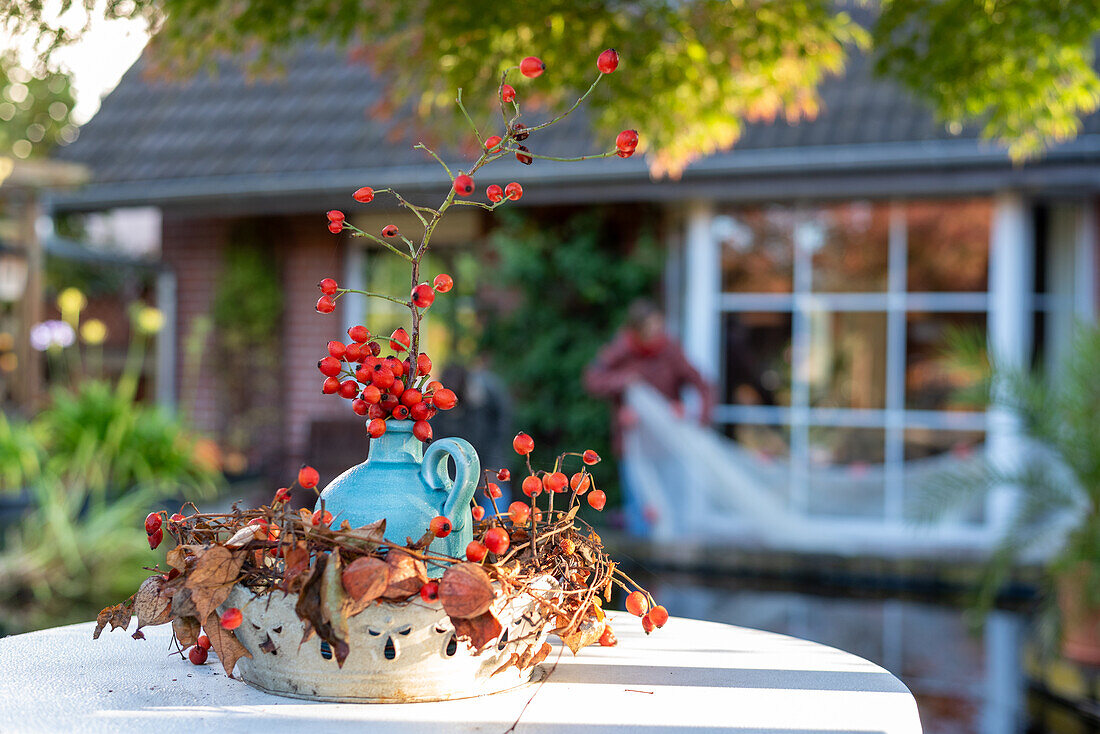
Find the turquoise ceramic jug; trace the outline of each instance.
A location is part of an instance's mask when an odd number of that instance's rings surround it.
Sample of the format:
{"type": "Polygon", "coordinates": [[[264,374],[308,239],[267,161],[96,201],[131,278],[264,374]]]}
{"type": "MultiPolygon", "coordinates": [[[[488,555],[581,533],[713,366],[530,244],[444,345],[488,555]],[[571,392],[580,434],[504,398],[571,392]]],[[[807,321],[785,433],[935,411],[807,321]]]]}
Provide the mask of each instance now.
{"type": "Polygon", "coordinates": [[[324,500],[325,509],[333,514],[333,526],[338,527],[343,520],[348,520],[352,527],[359,527],[386,518],[386,539],[396,543],[404,543],[407,537],[416,540],[422,537],[434,517],[443,515],[451,521],[453,530],[448,536],[436,539],[429,548],[431,552],[463,558],[467,544],[472,540],[471,500],[479,482],[480,461],[472,445],[461,438],[441,438],[426,446],[412,434],[413,421],[388,420],[386,434],[371,441],[366,461],[349,469],[333,480],[321,493],[317,509],[324,500]],[[448,458],[453,459],[456,469],[454,478],[449,477],[448,458]]]}

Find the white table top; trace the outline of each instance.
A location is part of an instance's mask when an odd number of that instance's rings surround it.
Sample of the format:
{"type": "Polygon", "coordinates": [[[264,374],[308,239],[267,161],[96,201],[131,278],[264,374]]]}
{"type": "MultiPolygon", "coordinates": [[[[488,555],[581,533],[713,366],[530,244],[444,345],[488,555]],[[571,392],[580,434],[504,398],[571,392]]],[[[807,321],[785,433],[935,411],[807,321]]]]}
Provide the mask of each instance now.
{"type": "MultiPolygon", "coordinates": [[[[504,732],[523,714],[515,732],[620,732],[715,731],[797,734],[844,732],[919,734],[921,727],[914,699],[904,685],[884,669],[848,653],[795,638],[726,625],[676,618],[646,639],[637,620],[619,612],[615,626],[620,645],[614,648],[588,647],[575,658],[566,650],[546,682],[487,697],[448,702],[403,704],[350,704],[316,703],[273,696],[226,677],[214,656],[201,668],[168,655],[171,632],[168,625],[144,629],[147,639],[139,642],[119,630],[92,641],[93,622],[0,638],[0,732],[133,731],[161,734],[231,731],[235,734],[347,730],[382,732],[504,732]]],[[[559,647],[546,660],[548,666],[559,660],[559,647]]]]}

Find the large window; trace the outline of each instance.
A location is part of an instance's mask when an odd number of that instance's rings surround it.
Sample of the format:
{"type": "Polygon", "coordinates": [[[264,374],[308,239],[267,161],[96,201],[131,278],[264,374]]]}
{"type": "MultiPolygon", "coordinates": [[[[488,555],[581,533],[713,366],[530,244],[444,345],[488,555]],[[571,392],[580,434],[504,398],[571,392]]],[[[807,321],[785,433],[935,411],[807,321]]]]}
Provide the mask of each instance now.
{"type": "MultiPolygon", "coordinates": [[[[945,369],[943,359],[950,334],[957,329],[985,331],[987,322],[990,236],[993,206],[987,199],[893,203],[854,202],[814,207],[775,206],[726,210],[721,247],[721,381],[723,404],[717,413],[725,431],[765,462],[788,462],[789,471],[775,474],[790,485],[773,488],[796,509],[815,515],[902,520],[906,517],[907,495],[924,474],[942,463],[972,456],[984,442],[985,416],[979,406],[967,403],[958,390],[972,377],[945,369]]],[[[980,508],[967,519],[982,521],[980,508]]]]}

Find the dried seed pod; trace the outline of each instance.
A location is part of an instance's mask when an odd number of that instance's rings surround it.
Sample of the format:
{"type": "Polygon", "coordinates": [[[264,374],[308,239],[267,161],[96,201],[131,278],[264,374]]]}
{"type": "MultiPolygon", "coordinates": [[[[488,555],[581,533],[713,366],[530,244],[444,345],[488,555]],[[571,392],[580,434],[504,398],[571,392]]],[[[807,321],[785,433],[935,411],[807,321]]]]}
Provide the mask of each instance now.
{"type": "Polygon", "coordinates": [[[389,582],[383,595],[385,599],[402,600],[419,593],[420,588],[427,580],[426,570],[423,562],[415,558],[406,551],[396,548],[392,548],[387,552],[386,561],[388,566],[389,582]]]}
{"type": "Polygon", "coordinates": [[[171,600],[160,596],[161,589],[165,581],[162,575],[154,575],[144,581],[135,595],[134,602],[134,611],[138,619],[138,627],[164,624],[171,621],[171,612],[172,604],[171,600]]]}
{"type": "Polygon", "coordinates": [[[480,565],[466,562],[454,565],[446,570],[439,585],[439,599],[448,615],[453,619],[467,619],[480,616],[488,610],[494,598],[494,591],[489,576],[480,565]]]}

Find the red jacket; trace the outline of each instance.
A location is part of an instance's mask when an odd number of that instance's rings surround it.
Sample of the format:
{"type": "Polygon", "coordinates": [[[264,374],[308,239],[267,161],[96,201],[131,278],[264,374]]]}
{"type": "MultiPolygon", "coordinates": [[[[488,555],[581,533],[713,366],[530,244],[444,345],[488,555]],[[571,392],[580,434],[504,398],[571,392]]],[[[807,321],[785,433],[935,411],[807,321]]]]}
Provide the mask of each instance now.
{"type": "MultiPolygon", "coordinates": [[[[713,397],[712,387],[691,364],[676,341],[665,336],[652,343],[641,343],[629,330],[623,330],[599,352],[596,358],[585,370],[584,387],[593,395],[611,399],[620,408],[626,388],[635,381],[642,381],[650,385],[674,404],[679,404],[683,387],[691,385],[699,392],[702,405],[701,422],[709,423],[713,397]]],[[[616,423],[614,439],[617,451],[619,447],[619,430],[623,421],[629,419],[620,409],[616,423]]]]}

